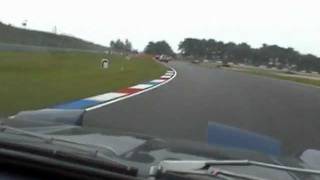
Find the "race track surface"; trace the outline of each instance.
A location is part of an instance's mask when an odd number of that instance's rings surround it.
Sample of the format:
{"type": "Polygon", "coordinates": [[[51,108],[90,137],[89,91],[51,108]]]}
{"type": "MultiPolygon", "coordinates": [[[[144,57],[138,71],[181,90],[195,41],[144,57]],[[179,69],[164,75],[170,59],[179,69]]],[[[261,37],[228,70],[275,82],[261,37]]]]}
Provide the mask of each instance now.
{"type": "Polygon", "coordinates": [[[268,135],[283,142],[284,152],[292,154],[299,152],[307,148],[313,148],[320,149],[320,89],[298,84],[292,82],[245,74],[223,70],[206,68],[188,63],[175,61],[168,63],[179,72],[177,77],[169,83],[154,90],[89,112],[85,115],[84,126],[91,126],[129,132],[141,133],[159,137],[185,139],[206,142],[207,123],[210,121],[221,123],[240,128],[261,134],[268,135]]]}

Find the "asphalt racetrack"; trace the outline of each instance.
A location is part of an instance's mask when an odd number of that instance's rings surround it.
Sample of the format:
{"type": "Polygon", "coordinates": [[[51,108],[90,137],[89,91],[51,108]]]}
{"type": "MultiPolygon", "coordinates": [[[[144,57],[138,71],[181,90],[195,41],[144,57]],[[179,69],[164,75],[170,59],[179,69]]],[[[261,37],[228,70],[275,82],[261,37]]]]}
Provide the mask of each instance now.
{"type": "Polygon", "coordinates": [[[294,154],[300,152],[305,149],[320,149],[320,88],[316,88],[298,84],[292,82],[244,74],[225,70],[215,69],[211,69],[184,62],[175,61],[168,64],[178,71],[177,77],[169,83],[151,91],[142,94],[95,110],[90,111],[85,115],[84,126],[97,127],[121,131],[140,133],[159,137],[184,139],[196,141],[206,142],[207,136],[207,125],[209,121],[220,123],[262,134],[278,139],[283,143],[283,148],[285,153],[294,154]]]}

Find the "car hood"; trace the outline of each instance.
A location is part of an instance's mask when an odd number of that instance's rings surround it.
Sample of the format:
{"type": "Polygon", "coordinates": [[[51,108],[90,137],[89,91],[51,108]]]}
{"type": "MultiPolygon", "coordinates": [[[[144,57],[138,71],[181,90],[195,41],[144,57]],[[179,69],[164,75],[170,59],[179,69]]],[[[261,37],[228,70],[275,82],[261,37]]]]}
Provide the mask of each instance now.
{"type": "MultiPolygon", "coordinates": [[[[226,160],[245,159],[289,166],[316,169],[320,169],[320,162],[314,160],[320,158],[319,151],[307,151],[303,154],[296,157],[288,157],[276,156],[255,151],[245,150],[245,149],[215,145],[212,145],[184,140],[158,138],[145,135],[122,132],[118,132],[105,129],[83,127],[71,124],[67,124],[63,122],[43,121],[28,119],[18,118],[3,121],[6,125],[35,133],[49,135],[52,137],[88,145],[104,147],[110,149],[119,161],[139,169],[139,175],[143,176],[147,176],[150,167],[154,165],[158,165],[161,161],[166,160],[226,160]]],[[[248,167],[233,167],[222,167],[236,172],[248,174],[269,179],[302,179],[311,178],[311,176],[307,176],[300,174],[294,174],[283,171],[252,166],[248,167]]]]}

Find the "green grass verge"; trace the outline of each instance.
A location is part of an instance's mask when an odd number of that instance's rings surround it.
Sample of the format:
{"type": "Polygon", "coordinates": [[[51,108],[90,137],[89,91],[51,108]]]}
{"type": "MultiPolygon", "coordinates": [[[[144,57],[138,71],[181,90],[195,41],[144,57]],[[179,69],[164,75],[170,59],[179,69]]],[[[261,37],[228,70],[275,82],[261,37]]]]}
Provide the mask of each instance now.
{"type": "MultiPolygon", "coordinates": [[[[316,86],[320,86],[320,80],[311,79],[307,78],[299,77],[292,77],[284,75],[280,75],[279,73],[283,73],[283,72],[279,70],[267,69],[259,69],[255,67],[241,67],[237,66],[236,69],[228,68],[223,68],[223,69],[235,71],[255,75],[269,77],[284,80],[292,81],[305,84],[316,86]]],[[[217,68],[218,64],[214,63],[202,63],[201,66],[211,68],[217,68]]]]}
{"type": "Polygon", "coordinates": [[[87,53],[64,53],[60,52],[48,53],[14,52],[0,52],[0,117],[10,115],[22,110],[42,108],[65,102],[116,90],[148,80],[156,78],[165,73],[166,68],[152,60],[150,57],[138,57],[128,60],[123,57],[117,56],[108,57],[111,61],[110,68],[106,70],[99,67],[100,61],[105,55],[101,54],[87,53]]]}
{"type": "Polygon", "coordinates": [[[239,72],[242,72],[255,75],[264,76],[279,79],[285,80],[292,81],[300,83],[312,85],[316,86],[320,86],[320,80],[308,79],[309,78],[296,77],[284,76],[276,74],[271,72],[255,70],[239,70],[239,72]]]}

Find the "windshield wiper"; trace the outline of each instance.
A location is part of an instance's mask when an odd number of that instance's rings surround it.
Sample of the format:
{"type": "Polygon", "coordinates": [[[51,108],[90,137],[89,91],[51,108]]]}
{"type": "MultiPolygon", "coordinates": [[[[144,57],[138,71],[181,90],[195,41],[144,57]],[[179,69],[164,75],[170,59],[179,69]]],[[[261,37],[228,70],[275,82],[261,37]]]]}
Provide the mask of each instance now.
{"type": "Polygon", "coordinates": [[[212,176],[217,176],[222,175],[231,177],[235,177],[243,179],[254,180],[262,180],[263,178],[253,176],[244,174],[241,174],[217,168],[213,166],[225,166],[223,165],[232,166],[255,166],[274,169],[279,170],[289,171],[299,173],[303,173],[315,175],[320,175],[320,170],[307,169],[280,165],[274,164],[255,161],[245,160],[192,160],[188,161],[180,160],[182,161],[176,160],[178,161],[172,160],[160,161],[159,165],[151,167],[149,172],[150,176],[155,176],[168,172],[178,173],[185,174],[192,174],[212,176]]]}
{"type": "Polygon", "coordinates": [[[157,166],[152,166],[149,171],[149,176],[157,178],[155,177],[161,176],[161,174],[169,173],[173,173],[191,175],[211,176],[215,177],[219,177],[225,179],[230,179],[227,177],[232,177],[249,180],[265,180],[265,179],[249,175],[234,172],[212,167],[207,165],[202,161],[173,161],[170,160],[166,161],[161,161],[159,165],[157,166]]]}

